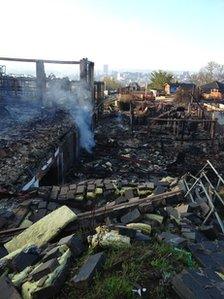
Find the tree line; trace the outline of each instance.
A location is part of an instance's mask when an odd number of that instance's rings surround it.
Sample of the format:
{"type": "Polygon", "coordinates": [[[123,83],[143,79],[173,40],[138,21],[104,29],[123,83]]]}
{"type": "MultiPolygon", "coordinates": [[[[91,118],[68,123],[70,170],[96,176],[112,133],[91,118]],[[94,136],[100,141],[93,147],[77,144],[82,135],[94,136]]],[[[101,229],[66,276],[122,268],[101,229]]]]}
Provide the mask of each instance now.
{"type": "MultiPolygon", "coordinates": [[[[224,82],[224,65],[211,61],[204,67],[199,70],[199,72],[189,75],[187,79],[187,82],[196,84],[198,86],[209,83],[213,81],[217,81],[224,82]]],[[[164,84],[167,83],[178,83],[178,81],[174,74],[171,72],[161,70],[157,70],[150,73],[148,88],[150,89],[163,90],[164,88],[164,84]]],[[[113,90],[117,89],[121,86],[121,82],[113,78],[109,77],[105,77],[104,80],[106,88],[106,89],[113,90]]]]}
{"type": "MultiPolygon", "coordinates": [[[[189,83],[193,83],[199,86],[205,84],[209,83],[213,81],[217,81],[224,82],[224,65],[211,61],[204,67],[199,70],[199,72],[192,74],[188,76],[187,80],[189,83]]],[[[174,74],[170,72],[159,70],[157,71],[153,71],[150,76],[150,79],[149,88],[154,89],[163,89],[165,83],[178,83],[178,81],[174,74]]]]}

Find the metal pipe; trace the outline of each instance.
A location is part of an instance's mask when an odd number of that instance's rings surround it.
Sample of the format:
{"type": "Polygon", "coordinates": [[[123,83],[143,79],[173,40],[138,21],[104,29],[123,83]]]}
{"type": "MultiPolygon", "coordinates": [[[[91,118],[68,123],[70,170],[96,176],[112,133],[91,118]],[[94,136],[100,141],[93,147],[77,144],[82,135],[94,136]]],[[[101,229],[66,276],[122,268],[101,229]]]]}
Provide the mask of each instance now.
{"type": "Polygon", "coordinates": [[[206,174],[203,172],[203,175],[207,181],[210,185],[212,189],[215,193],[216,195],[219,199],[224,206],[224,201],[223,200],[216,190],[212,183],[211,182],[208,178],[206,174]]]}

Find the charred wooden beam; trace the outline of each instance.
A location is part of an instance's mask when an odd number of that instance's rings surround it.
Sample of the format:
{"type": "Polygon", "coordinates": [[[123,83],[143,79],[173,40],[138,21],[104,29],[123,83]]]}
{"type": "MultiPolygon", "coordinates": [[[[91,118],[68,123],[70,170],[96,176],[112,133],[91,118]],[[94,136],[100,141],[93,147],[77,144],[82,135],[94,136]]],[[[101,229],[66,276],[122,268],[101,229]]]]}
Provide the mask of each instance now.
{"type": "Polygon", "coordinates": [[[28,62],[35,63],[41,60],[44,63],[62,64],[80,64],[80,61],[71,61],[55,60],[38,59],[33,59],[17,58],[12,58],[4,57],[0,57],[0,60],[5,61],[23,62],[28,62]]]}

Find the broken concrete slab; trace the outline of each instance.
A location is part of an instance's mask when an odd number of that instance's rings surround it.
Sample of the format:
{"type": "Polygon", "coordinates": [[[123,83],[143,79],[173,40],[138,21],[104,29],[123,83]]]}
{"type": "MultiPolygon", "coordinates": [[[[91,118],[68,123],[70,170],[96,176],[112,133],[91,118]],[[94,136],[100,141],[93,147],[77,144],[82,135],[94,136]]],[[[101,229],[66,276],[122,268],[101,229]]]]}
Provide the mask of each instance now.
{"type": "Polygon", "coordinates": [[[66,206],[62,206],[38,221],[10,241],[5,244],[5,247],[8,251],[10,253],[18,249],[31,245],[41,246],[45,244],[55,236],[59,233],[59,231],[63,228],[69,223],[73,221],[77,218],[76,214],[66,206]]]}
{"type": "Polygon", "coordinates": [[[103,252],[99,252],[99,253],[92,255],[89,257],[81,268],[78,273],[72,280],[72,281],[76,286],[77,287],[83,287],[87,285],[91,282],[93,278],[95,273],[101,269],[106,259],[105,253],[103,252]]]}
{"type": "Polygon", "coordinates": [[[23,298],[29,299],[33,298],[38,299],[46,298],[51,298],[58,292],[65,281],[68,271],[70,263],[70,261],[71,251],[66,247],[68,246],[64,246],[61,250],[62,254],[57,260],[59,264],[59,266],[54,269],[53,272],[45,275],[47,276],[42,278],[38,281],[26,281],[22,286],[22,292],[23,298]]]}

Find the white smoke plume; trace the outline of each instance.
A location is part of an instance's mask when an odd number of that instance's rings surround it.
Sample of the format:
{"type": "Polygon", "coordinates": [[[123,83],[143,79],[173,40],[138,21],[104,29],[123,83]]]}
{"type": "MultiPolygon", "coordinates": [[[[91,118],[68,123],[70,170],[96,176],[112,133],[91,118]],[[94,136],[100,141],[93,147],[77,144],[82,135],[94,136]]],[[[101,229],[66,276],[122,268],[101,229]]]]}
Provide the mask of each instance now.
{"type": "Polygon", "coordinates": [[[95,146],[94,135],[92,128],[93,103],[92,101],[91,92],[86,82],[79,81],[77,82],[73,82],[69,89],[66,86],[66,81],[69,85],[71,81],[60,79],[55,79],[50,82],[47,91],[46,99],[45,103],[47,104],[51,103],[51,104],[59,106],[68,111],[72,117],[79,131],[80,137],[80,144],[82,148],[91,153],[94,146],[95,146]]]}

